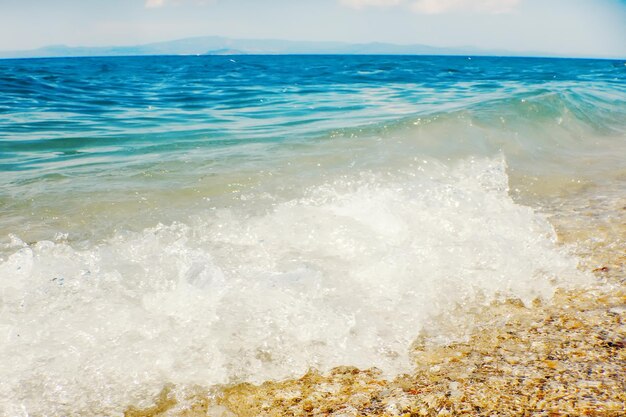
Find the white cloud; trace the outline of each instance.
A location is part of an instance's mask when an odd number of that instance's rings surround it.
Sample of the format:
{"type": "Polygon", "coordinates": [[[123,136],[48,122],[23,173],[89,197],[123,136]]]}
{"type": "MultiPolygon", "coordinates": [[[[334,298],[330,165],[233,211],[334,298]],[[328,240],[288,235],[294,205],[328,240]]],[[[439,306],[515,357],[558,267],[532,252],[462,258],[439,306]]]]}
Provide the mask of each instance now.
{"type": "Polygon", "coordinates": [[[433,14],[437,14],[463,11],[487,13],[504,13],[513,11],[517,5],[522,1],[520,0],[418,0],[412,3],[411,8],[418,13],[433,14]]]}
{"type": "Polygon", "coordinates": [[[340,0],[340,3],[347,6],[359,9],[369,6],[386,7],[398,5],[405,0],[340,0]]]}
{"type": "Polygon", "coordinates": [[[188,4],[203,5],[213,2],[210,0],[192,0],[194,1],[188,0],[145,0],[145,8],[160,8],[169,5],[179,5],[188,4]]]}
{"type": "Polygon", "coordinates": [[[437,14],[459,12],[494,13],[504,13],[513,11],[522,0],[339,0],[341,4],[354,8],[359,9],[371,6],[378,7],[388,7],[401,5],[408,6],[416,13],[429,14],[437,14]]]}
{"type": "Polygon", "coordinates": [[[157,8],[161,7],[165,5],[166,0],[146,0],[145,5],[146,8],[157,8]]]}

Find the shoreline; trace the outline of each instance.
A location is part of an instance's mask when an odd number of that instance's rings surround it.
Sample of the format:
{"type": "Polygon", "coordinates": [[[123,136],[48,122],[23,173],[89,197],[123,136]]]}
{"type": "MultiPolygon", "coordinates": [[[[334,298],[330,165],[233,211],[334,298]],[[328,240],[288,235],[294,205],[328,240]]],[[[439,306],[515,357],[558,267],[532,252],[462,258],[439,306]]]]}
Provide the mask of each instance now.
{"type": "Polygon", "coordinates": [[[559,290],[550,302],[528,308],[516,301],[491,305],[481,316],[487,317],[467,341],[440,346],[424,344],[412,346],[415,369],[392,380],[383,379],[377,369],[361,370],[351,367],[338,367],[325,374],[311,371],[299,379],[266,382],[260,385],[245,383],[208,389],[199,387],[183,388],[166,386],[149,408],[129,407],[124,412],[125,417],[172,416],[252,417],[257,416],[445,416],[458,415],[477,416],[510,415],[563,416],[567,415],[622,416],[626,411],[626,233],[626,205],[618,201],[611,207],[588,207],[574,219],[559,214],[551,219],[562,244],[576,244],[576,251],[581,258],[580,267],[596,276],[597,285],[585,290],[559,290]]]}
{"type": "Polygon", "coordinates": [[[209,391],[198,387],[187,390],[184,401],[175,398],[173,387],[167,386],[155,401],[155,405],[144,409],[128,408],[123,415],[127,417],[170,416],[240,416],[356,416],[535,415],[558,416],[565,415],[622,416],[626,407],[626,288],[613,292],[559,292],[551,304],[530,309],[508,302],[506,309],[512,316],[504,326],[493,328],[486,327],[474,334],[469,341],[415,351],[417,369],[409,375],[401,375],[392,380],[382,379],[376,369],[362,370],[351,367],[337,367],[324,376],[313,371],[296,380],[269,381],[257,386],[245,383],[209,391]]]}

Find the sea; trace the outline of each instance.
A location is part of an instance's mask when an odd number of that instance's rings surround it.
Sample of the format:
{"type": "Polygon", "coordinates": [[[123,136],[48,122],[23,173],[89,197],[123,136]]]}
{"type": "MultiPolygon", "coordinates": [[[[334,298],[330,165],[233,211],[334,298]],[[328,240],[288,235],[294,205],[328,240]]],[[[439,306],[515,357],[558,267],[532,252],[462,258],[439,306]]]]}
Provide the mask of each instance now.
{"type": "Polygon", "coordinates": [[[466,337],[475,324],[476,308],[513,299],[529,307],[550,300],[556,290],[598,285],[581,267],[576,241],[563,243],[555,231],[554,218],[584,227],[608,208],[626,210],[626,60],[608,60],[441,56],[156,56],[0,60],[0,416],[122,415],[126,406],[156,395],[165,384],[208,386],[299,377],[310,368],[325,372],[337,366],[376,367],[389,376],[412,371],[410,347],[421,336],[442,344],[466,337]]]}

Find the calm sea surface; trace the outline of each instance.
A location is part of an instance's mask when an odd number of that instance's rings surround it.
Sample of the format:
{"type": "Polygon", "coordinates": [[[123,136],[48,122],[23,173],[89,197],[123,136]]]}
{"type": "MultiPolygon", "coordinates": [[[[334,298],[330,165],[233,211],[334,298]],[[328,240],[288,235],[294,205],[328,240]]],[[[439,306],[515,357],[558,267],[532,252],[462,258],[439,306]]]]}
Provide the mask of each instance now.
{"type": "Polygon", "coordinates": [[[0,415],[106,414],[157,391],[166,383],[211,385],[300,375],[310,367],[325,369],[338,365],[375,366],[390,374],[409,370],[408,347],[419,333],[440,334],[443,342],[472,328],[463,311],[502,298],[518,298],[530,305],[535,298],[549,299],[556,288],[587,285],[590,277],[579,271],[572,249],[559,245],[549,218],[574,216],[592,200],[618,205],[626,193],[626,61],[466,57],[355,56],[203,56],[0,60],[0,415]]]}

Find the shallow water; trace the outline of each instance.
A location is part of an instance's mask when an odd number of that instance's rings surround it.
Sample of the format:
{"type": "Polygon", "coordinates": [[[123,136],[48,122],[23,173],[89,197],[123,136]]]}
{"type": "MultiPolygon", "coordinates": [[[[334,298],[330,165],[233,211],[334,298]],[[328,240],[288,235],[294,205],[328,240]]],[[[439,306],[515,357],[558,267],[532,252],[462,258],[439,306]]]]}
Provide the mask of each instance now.
{"type": "Polygon", "coordinates": [[[107,413],[155,393],[167,382],[203,385],[299,376],[311,366],[324,370],[339,365],[376,366],[389,375],[409,369],[408,347],[421,331],[440,328],[441,341],[465,334],[472,325],[463,312],[498,299],[517,298],[530,306],[535,299],[549,299],[556,289],[588,286],[592,278],[580,270],[576,245],[560,246],[549,218],[566,219],[585,207],[587,200],[620,201],[626,178],[626,67],[622,61],[444,57],[163,57],[0,61],[0,354],[0,389],[0,410],[9,415],[67,414],[74,412],[107,413]]]}

